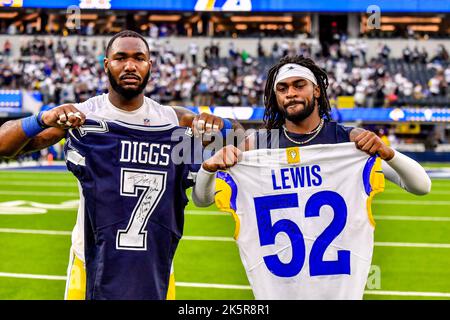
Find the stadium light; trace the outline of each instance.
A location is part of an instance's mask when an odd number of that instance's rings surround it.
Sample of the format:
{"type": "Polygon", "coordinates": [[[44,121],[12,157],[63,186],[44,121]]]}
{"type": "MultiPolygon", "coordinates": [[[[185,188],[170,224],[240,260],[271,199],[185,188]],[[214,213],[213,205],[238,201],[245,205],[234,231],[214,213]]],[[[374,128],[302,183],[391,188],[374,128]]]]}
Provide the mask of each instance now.
{"type": "Polygon", "coordinates": [[[18,14],[18,12],[4,12],[0,13],[0,18],[5,19],[11,19],[15,18],[18,14]]]}
{"type": "Polygon", "coordinates": [[[292,22],[294,18],[290,17],[285,17],[281,16],[275,17],[277,16],[247,16],[249,17],[243,16],[234,16],[229,19],[233,22],[287,22],[292,22]]]}
{"type": "Polygon", "coordinates": [[[180,20],[181,19],[181,15],[150,15],[149,17],[149,21],[157,21],[168,22],[166,21],[176,22],[180,20]]]}

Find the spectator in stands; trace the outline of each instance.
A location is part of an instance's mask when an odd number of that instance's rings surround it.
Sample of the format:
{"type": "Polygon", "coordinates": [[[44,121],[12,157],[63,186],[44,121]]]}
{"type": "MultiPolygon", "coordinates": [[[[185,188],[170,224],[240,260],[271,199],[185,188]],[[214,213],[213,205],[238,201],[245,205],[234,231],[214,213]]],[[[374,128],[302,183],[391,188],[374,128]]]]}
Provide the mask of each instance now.
{"type": "Polygon", "coordinates": [[[450,89],[450,63],[446,68],[444,72],[444,77],[447,89],[447,94],[449,97],[450,95],[450,90],[448,90],[449,87],[450,89]]]}
{"type": "Polygon", "coordinates": [[[15,23],[11,23],[8,27],[7,29],[7,33],[10,35],[14,35],[17,34],[17,27],[15,23]]]}
{"type": "Polygon", "coordinates": [[[367,44],[365,40],[359,40],[357,44],[357,48],[360,54],[362,62],[361,60],[361,64],[363,65],[367,65],[367,60],[366,56],[367,52],[367,44]]]}
{"type": "Polygon", "coordinates": [[[191,61],[194,66],[197,65],[197,58],[198,50],[199,50],[198,46],[195,42],[191,42],[189,45],[189,53],[191,57],[191,61]]]}
{"type": "Polygon", "coordinates": [[[436,62],[440,64],[444,63],[448,61],[449,61],[449,54],[444,45],[443,44],[439,44],[437,48],[435,57],[431,59],[432,62],[436,62]]]}
{"type": "Polygon", "coordinates": [[[420,60],[422,64],[426,64],[428,59],[428,53],[425,47],[422,47],[422,54],[420,56],[420,60]]]}
{"type": "Polygon", "coordinates": [[[278,42],[274,42],[272,46],[272,56],[276,59],[278,59],[282,57],[283,51],[282,53],[282,49],[278,44],[278,42]]]}
{"type": "Polygon", "coordinates": [[[210,48],[210,52],[211,58],[216,59],[218,59],[220,54],[220,50],[218,42],[214,41],[211,44],[210,48]]]}
{"type": "Polygon", "coordinates": [[[12,46],[10,41],[8,39],[4,42],[3,51],[4,55],[8,57],[11,55],[11,50],[12,46]]]}
{"type": "Polygon", "coordinates": [[[446,91],[447,85],[446,81],[444,79],[444,75],[442,70],[439,70],[429,81],[428,86],[429,84],[429,89],[432,95],[434,96],[445,95],[446,91]]]}
{"type": "Polygon", "coordinates": [[[362,84],[361,83],[357,85],[355,89],[354,102],[355,100],[355,106],[360,107],[364,107],[366,99],[366,87],[362,84]]]}
{"type": "Polygon", "coordinates": [[[406,46],[402,51],[403,59],[406,63],[409,63],[412,59],[412,53],[409,47],[410,46],[406,46]]]}
{"type": "Polygon", "coordinates": [[[262,58],[265,57],[265,52],[261,42],[261,39],[258,40],[257,50],[258,58],[262,58]]]}
{"type": "MultiPolygon", "coordinates": [[[[249,105],[261,104],[261,90],[264,86],[264,65],[258,57],[251,56],[248,50],[237,50],[235,42],[230,42],[229,53],[232,59],[222,60],[215,42],[205,48],[206,63],[202,68],[197,61],[193,61],[194,46],[190,45],[185,53],[177,52],[169,40],[149,39],[154,66],[152,77],[161,78],[157,86],[149,86],[145,92],[158,102],[163,100],[167,103],[231,105],[238,103],[249,105]],[[203,71],[207,66],[209,71],[209,78],[205,75],[208,71],[203,71]],[[184,54],[188,54],[190,58],[187,62],[184,54]]],[[[108,79],[103,76],[102,68],[103,56],[98,54],[95,39],[89,43],[80,39],[76,47],[69,47],[68,42],[60,38],[55,43],[38,38],[21,43],[21,59],[14,58],[0,65],[0,81],[3,87],[35,89],[40,90],[45,102],[61,104],[69,96],[75,95],[75,99],[83,99],[86,93],[97,94],[105,92],[108,79]],[[67,79],[71,79],[72,89],[67,79]]],[[[404,73],[403,69],[393,68],[400,63],[396,60],[384,60],[382,53],[386,46],[380,45],[380,58],[364,63],[365,46],[360,43],[343,40],[330,46],[330,59],[324,57],[320,48],[302,41],[296,43],[284,41],[281,46],[275,42],[272,48],[273,52],[268,52],[264,62],[284,53],[300,53],[307,56],[314,56],[318,64],[328,72],[330,78],[329,95],[335,99],[340,95],[355,95],[356,104],[363,106],[382,106],[384,99],[401,105],[406,97],[425,97],[429,87],[421,88],[419,79],[413,74],[404,73]],[[387,76],[389,70],[394,76],[387,76]]],[[[434,95],[441,96],[449,93],[447,89],[450,78],[450,71],[447,65],[442,66],[441,61],[446,52],[440,47],[439,59],[427,67],[442,69],[439,79],[438,90],[433,89],[434,95]]],[[[425,47],[421,53],[416,46],[410,54],[409,61],[419,61],[428,63],[425,47]]],[[[425,68],[421,66],[414,68],[416,74],[425,68]]],[[[432,84],[437,81],[429,79],[424,79],[432,84]]],[[[259,40],[259,51],[262,46],[259,40]]]]}
{"type": "Polygon", "coordinates": [[[424,142],[425,151],[435,151],[440,142],[439,139],[439,135],[433,130],[431,130],[428,134],[424,142]]]}
{"type": "Polygon", "coordinates": [[[380,44],[380,47],[379,56],[382,61],[386,61],[389,57],[391,51],[390,47],[386,44],[380,44]]]}
{"type": "Polygon", "coordinates": [[[1,70],[0,71],[0,87],[4,89],[10,89],[12,88],[13,78],[13,73],[10,67],[6,66],[3,66],[5,67],[1,70]]]}
{"type": "Polygon", "coordinates": [[[413,91],[413,95],[414,99],[419,100],[423,99],[424,97],[423,89],[422,85],[418,82],[416,82],[413,91]]]}

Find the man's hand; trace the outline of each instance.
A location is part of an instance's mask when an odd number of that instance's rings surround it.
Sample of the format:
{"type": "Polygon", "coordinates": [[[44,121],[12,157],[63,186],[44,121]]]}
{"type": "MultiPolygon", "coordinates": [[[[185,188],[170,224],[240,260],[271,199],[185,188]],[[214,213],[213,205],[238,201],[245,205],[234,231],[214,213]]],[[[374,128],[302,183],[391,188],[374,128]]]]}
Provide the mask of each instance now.
{"type": "Polygon", "coordinates": [[[387,161],[392,159],[395,153],[393,149],[389,147],[374,133],[370,131],[359,128],[356,128],[351,131],[350,136],[351,141],[355,142],[357,148],[371,155],[379,154],[380,158],[387,161]]]}
{"type": "Polygon", "coordinates": [[[241,159],[242,153],[239,149],[231,145],[229,145],[219,150],[216,154],[209,159],[203,162],[202,166],[204,170],[211,172],[215,172],[219,170],[223,170],[233,166],[241,159]]]}
{"type": "Polygon", "coordinates": [[[192,126],[191,127],[195,136],[198,137],[203,134],[211,134],[219,131],[223,128],[224,124],[223,119],[217,116],[210,114],[206,113],[202,113],[195,116],[192,122],[192,126]]]}
{"type": "Polygon", "coordinates": [[[80,126],[84,124],[86,118],[84,114],[77,109],[71,104],[65,104],[47,111],[42,114],[42,122],[49,127],[53,127],[63,129],[75,128],[80,126]]]}

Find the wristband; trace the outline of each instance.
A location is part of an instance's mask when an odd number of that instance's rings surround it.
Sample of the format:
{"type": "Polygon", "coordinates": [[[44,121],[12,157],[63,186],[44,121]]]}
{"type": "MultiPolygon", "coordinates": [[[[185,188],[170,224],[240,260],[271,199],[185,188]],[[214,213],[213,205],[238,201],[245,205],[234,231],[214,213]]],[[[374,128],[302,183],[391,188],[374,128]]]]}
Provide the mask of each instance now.
{"type": "Polygon", "coordinates": [[[43,122],[42,118],[43,114],[46,111],[40,111],[37,116],[37,120],[40,127],[44,129],[51,127],[47,125],[43,122]]]}
{"type": "Polygon", "coordinates": [[[23,130],[25,134],[28,138],[31,138],[35,136],[44,130],[40,125],[38,120],[37,115],[32,115],[21,120],[21,125],[23,130]]]}
{"type": "Polygon", "coordinates": [[[223,121],[224,125],[222,129],[221,128],[221,133],[223,138],[226,138],[227,134],[227,130],[231,129],[233,128],[232,123],[230,120],[224,118],[223,121]]]}

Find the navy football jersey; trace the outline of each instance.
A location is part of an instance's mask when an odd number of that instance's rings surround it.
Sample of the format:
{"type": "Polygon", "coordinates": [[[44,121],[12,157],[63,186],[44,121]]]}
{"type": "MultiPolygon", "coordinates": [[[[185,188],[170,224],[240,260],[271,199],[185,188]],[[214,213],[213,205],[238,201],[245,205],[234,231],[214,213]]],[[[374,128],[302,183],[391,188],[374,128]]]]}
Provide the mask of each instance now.
{"type": "MultiPolygon", "coordinates": [[[[330,144],[350,142],[349,134],[353,127],[346,127],[333,121],[325,121],[323,127],[316,137],[307,143],[300,145],[305,146],[319,144],[330,144]]],[[[294,143],[286,138],[282,128],[278,130],[260,130],[256,132],[256,149],[273,148],[281,148],[298,147],[299,145],[294,143]],[[272,134],[278,132],[278,135],[272,134]]],[[[313,135],[311,134],[299,134],[288,132],[290,138],[296,141],[305,141],[313,135]]]]}
{"type": "Polygon", "coordinates": [[[193,156],[201,156],[201,141],[193,139],[189,129],[171,125],[152,127],[132,125],[117,121],[101,121],[87,120],[81,128],[69,130],[65,147],[67,168],[78,178],[82,191],[80,205],[84,211],[84,256],[86,271],[86,299],[165,299],[168,287],[172,263],[175,251],[183,232],[184,216],[184,209],[188,201],[184,190],[193,185],[193,177],[200,168],[201,160],[193,156]]]}

